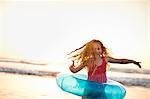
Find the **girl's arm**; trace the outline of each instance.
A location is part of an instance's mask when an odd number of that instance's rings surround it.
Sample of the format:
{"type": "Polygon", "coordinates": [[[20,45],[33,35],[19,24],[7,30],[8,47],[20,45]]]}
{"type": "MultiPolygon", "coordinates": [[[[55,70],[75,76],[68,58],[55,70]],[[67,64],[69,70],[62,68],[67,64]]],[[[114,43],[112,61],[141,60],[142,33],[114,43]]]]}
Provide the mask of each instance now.
{"type": "Polygon", "coordinates": [[[107,61],[111,63],[115,63],[124,64],[132,63],[136,65],[140,68],[141,68],[140,62],[136,62],[135,60],[125,59],[118,59],[110,57],[107,57],[107,61]]]}
{"type": "Polygon", "coordinates": [[[69,68],[71,72],[76,73],[85,67],[86,66],[82,64],[76,67],[74,65],[74,61],[71,62],[73,62],[71,66],[69,68]]]}

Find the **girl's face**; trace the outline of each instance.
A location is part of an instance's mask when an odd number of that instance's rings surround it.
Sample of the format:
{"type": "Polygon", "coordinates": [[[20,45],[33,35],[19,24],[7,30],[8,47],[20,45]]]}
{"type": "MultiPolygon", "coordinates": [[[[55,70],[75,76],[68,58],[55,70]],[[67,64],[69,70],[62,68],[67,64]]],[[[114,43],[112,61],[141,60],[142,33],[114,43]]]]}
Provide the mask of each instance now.
{"type": "Polygon", "coordinates": [[[93,47],[96,53],[101,55],[102,53],[102,49],[101,44],[97,43],[94,43],[93,47]]]}

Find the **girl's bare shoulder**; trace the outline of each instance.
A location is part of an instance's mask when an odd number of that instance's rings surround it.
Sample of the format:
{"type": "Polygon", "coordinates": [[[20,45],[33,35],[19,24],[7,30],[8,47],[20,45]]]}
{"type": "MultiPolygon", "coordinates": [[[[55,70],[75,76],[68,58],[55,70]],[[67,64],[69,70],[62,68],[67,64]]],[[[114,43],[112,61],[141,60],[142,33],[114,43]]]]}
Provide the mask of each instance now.
{"type": "Polygon", "coordinates": [[[109,56],[106,56],[105,58],[107,62],[111,60],[113,58],[109,56]]]}

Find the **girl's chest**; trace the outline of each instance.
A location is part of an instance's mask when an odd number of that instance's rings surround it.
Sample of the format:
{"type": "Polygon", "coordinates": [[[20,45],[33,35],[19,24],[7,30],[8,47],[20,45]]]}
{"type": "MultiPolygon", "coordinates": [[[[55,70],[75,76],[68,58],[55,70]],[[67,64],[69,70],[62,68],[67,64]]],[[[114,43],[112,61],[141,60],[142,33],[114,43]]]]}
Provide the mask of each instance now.
{"type": "Polygon", "coordinates": [[[103,62],[103,59],[102,58],[98,58],[100,59],[96,59],[94,62],[94,65],[99,66],[101,66],[103,62]]]}

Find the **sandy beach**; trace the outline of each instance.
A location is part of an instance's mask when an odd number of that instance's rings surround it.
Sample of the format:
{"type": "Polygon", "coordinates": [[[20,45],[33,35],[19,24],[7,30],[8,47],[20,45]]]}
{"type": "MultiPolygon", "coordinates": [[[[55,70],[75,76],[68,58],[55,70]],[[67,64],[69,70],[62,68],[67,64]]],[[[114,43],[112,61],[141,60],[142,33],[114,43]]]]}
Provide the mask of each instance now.
{"type": "MultiPolygon", "coordinates": [[[[56,82],[54,77],[46,76],[43,77],[30,75],[22,75],[16,74],[4,73],[0,73],[0,80],[1,84],[0,85],[0,99],[51,99],[80,99],[80,97],[64,92],[56,85],[56,82]]],[[[126,93],[125,99],[149,99],[150,95],[150,90],[149,88],[134,86],[125,86],[125,87],[127,91],[127,95],[126,93]]]]}

